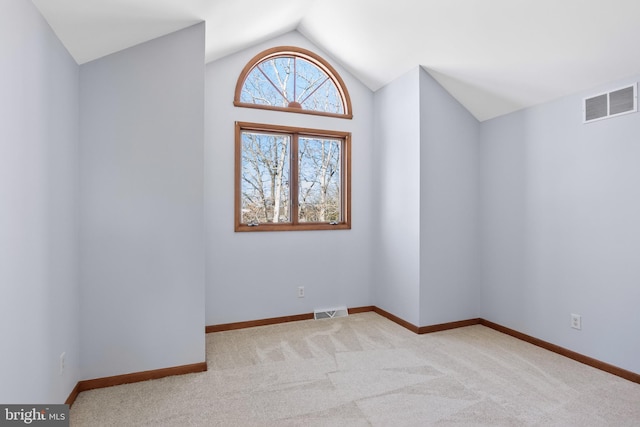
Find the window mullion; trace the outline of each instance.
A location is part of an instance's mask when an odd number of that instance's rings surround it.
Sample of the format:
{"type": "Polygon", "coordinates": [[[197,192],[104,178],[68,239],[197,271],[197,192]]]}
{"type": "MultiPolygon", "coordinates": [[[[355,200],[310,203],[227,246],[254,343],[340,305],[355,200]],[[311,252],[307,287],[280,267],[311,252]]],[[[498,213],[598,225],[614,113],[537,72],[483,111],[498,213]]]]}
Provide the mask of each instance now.
{"type": "Polygon", "coordinates": [[[291,218],[292,224],[297,225],[299,222],[299,170],[299,152],[298,143],[299,135],[295,133],[291,135],[292,139],[290,167],[290,180],[291,184],[290,188],[291,208],[291,218]]]}
{"type": "Polygon", "coordinates": [[[295,55],[293,58],[294,64],[293,83],[293,97],[292,101],[297,103],[297,58],[295,55]]]}

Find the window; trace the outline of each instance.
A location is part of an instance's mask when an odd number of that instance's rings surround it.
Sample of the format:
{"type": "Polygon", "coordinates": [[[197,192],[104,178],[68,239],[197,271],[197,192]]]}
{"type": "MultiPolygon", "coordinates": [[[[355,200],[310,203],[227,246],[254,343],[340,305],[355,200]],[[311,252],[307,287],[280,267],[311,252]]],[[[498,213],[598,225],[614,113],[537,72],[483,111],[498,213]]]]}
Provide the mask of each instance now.
{"type": "MultiPolygon", "coordinates": [[[[235,231],[327,230],[350,229],[350,174],[351,136],[348,132],[237,122],[235,142],[235,231]]],[[[234,100],[236,106],[352,119],[350,98],[342,80],[333,67],[314,53],[300,48],[286,46],[269,49],[258,54],[245,66],[238,79],[234,100]]]]}
{"type": "Polygon", "coordinates": [[[235,231],[268,231],[350,229],[350,133],[342,132],[236,122],[235,231]]]}
{"type": "Polygon", "coordinates": [[[234,105],[243,107],[258,108],[346,118],[352,118],[350,98],[341,78],[331,65],[312,52],[296,47],[278,47],[261,52],[246,65],[237,82],[234,100],[234,105]]]}

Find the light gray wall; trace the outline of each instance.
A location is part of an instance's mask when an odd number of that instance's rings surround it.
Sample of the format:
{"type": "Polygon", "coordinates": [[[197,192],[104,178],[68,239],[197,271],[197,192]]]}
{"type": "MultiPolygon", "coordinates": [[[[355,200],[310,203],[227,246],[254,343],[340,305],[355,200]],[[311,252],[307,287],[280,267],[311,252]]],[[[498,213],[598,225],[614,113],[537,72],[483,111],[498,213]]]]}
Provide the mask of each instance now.
{"type": "Polygon", "coordinates": [[[582,124],[582,98],[640,80],[640,76],[485,122],[481,126],[481,193],[483,285],[482,290],[482,317],[531,335],[634,372],[640,372],[640,261],[640,189],[640,114],[636,113],[588,124],[582,124]],[[570,328],[570,313],[582,314],[583,328],[579,331],[570,328]]]}
{"type": "Polygon", "coordinates": [[[199,24],[83,65],[80,70],[81,110],[81,344],[82,377],[87,379],[203,362],[205,358],[204,327],[204,227],[203,212],[204,24],[199,24]]]}
{"type": "Polygon", "coordinates": [[[376,143],[374,185],[378,190],[375,209],[377,227],[375,231],[376,249],[374,300],[375,305],[417,326],[424,326],[478,317],[479,311],[479,249],[478,234],[479,122],[422,68],[417,67],[375,93],[375,116],[374,123],[376,143]]]}
{"type": "Polygon", "coordinates": [[[372,198],[377,196],[377,190],[371,186],[372,166],[372,93],[331,58],[295,31],[211,63],[206,66],[205,175],[207,270],[206,323],[211,325],[313,312],[317,308],[345,305],[351,307],[371,305],[370,290],[372,278],[372,198]],[[234,121],[241,121],[346,131],[352,132],[352,230],[234,233],[234,121]],[[285,45],[299,46],[319,54],[332,64],[344,80],[351,97],[354,116],[352,120],[233,107],[233,98],[237,80],[246,63],[263,49],[285,45]],[[305,298],[297,298],[297,286],[305,286],[305,298]]]}
{"type": "Polygon", "coordinates": [[[479,261],[479,141],[480,123],[432,77],[423,69],[419,67],[420,87],[420,301],[420,326],[431,325],[479,317],[480,276],[479,261]]]}
{"type": "Polygon", "coordinates": [[[1,344],[0,367],[0,401],[5,404],[35,402],[64,402],[79,378],[79,347],[78,232],[78,67],[31,2],[20,0],[3,0],[0,4],[0,117],[0,336],[1,344]],[[59,356],[66,352],[66,366],[63,376],[59,372],[59,356]]]}
{"type": "Polygon", "coordinates": [[[420,231],[421,227],[420,208],[421,181],[420,111],[420,80],[419,69],[417,67],[375,93],[375,114],[373,123],[375,147],[375,171],[371,178],[376,194],[373,212],[376,220],[375,239],[375,285],[373,293],[375,305],[415,325],[420,324],[420,231]]]}

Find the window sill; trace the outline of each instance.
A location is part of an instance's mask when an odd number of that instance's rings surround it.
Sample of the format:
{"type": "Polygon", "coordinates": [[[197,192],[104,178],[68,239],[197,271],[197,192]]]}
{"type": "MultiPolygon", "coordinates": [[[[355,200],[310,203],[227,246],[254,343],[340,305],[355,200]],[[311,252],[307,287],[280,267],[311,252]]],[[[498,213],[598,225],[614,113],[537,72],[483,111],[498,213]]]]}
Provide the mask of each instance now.
{"type": "Polygon", "coordinates": [[[236,224],[235,229],[236,232],[257,232],[280,231],[301,231],[324,230],[347,230],[351,229],[351,225],[347,223],[332,224],[324,223],[287,224],[264,223],[259,225],[251,226],[244,224],[236,224]]]}

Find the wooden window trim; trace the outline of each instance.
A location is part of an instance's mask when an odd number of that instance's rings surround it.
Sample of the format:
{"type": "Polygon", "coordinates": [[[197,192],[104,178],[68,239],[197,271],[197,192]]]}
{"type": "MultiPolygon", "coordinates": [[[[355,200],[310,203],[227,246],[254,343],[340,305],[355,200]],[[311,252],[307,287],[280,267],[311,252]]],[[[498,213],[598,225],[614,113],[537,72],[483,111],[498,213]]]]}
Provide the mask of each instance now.
{"type": "Polygon", "coordinates": [[[342,230],[351,229],[351,132],[324,130],[243,122],[235,122],[235,184],[234,199],[235,210],[234,219],[236,232],[289,231],[316,230],[342,230]],[[297,151],[297,143],[291,146],[291,178],[292,182],[291,189],[291,222],[285,223],[261,223],[257,226],[251,226],[241,222],[242,200],[242,140],[241,136],[243,131],[268,132],[290,134],[297,139],[298,135],[337,138],[344,140],[341,152],[341,163],[343,171],[341,178],[341,198],[342,220],[339,224],[299,222],[298,217],[298,175],[297,170],[298,166],[297,151]]]}
{"type": "Polygon", "coordinates": [[[351,100],[345,84],[336,70],[326,61],[321,57],[310,51],[298,47],[290,46],[281,46],[268,49],[254,56],[247,64],[241,72],[235,88],[234,105],[238,107],[254,108],[266,110],[282,111],[305,114],[351,119],[353,118],[351,100]],[[338,90],[340,94],[345,112],[341,114],[287,107],[270,106],[266,105],[241,102],[241,94],[244,83],[250,72],[259,64],[265,61],[280,56],[293,56],[302,58],[312,63],[322,70],[327,74],[338,90]]]}

